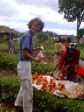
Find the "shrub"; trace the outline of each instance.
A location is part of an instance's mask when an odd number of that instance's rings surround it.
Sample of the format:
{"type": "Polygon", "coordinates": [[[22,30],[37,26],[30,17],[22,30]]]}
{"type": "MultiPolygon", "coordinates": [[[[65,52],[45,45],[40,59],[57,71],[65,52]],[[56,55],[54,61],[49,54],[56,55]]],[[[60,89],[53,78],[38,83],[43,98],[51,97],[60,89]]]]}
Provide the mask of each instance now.
{"type": "MultiPolygon", "coordinates": [[[[37,90],[36,88],[33,88],[33,95],[34,93],[33,100],[33,112],[84,112],[83,109],[84,111],[84,101],[82,100],[74,99],[64,98],[58,97],[55,95],[50,94],[46,92],[37,90]]],[[[9,103],[10,102],[14,103],[16,96],[19,90],[19,82],[17,77],[1,77],[0,80],[0,98],[1,102],[5,102],[9,103]]]]}
{"type": "MultiPolygon", "coordinates": [[[[18,56],[17,55],[13,55],[5,53],[6,54],[0,54],[0,66],[2,66],[6,68],[6,69],[9,68],[7,69],[11,69],[15,71],[16,71],[17,64],[19,60],[18,61],[18,56]]],[[[32,74],[36,72],[41,73],[49,72],[53,71],[53,64],[50,64],[38,63],[33,62],[32,65],[32,74]]]]}

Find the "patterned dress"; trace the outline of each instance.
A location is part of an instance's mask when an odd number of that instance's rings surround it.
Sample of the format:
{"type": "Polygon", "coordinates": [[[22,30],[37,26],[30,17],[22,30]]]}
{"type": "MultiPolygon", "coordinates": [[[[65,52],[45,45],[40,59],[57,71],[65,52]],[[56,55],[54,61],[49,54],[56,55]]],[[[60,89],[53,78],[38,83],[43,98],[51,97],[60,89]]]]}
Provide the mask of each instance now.
{"type": "Polygon", "coordinates": [[[66,50],[65,44],[64,46],[61,42],[58,43],[57,41],[54,46],[54,50],[55,54],[54,59],[54,69],[53,73],[54,77],[55,77],[60,74],[58,68],[59,58],[60,60],[62,53],[63,55],[64,50],[65,52],[66,50]]]}

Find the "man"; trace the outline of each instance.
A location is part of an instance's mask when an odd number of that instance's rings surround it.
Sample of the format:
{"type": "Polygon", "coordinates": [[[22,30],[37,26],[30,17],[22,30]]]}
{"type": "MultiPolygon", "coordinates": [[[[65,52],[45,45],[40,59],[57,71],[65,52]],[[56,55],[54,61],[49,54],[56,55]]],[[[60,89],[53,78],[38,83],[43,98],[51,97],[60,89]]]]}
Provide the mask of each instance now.
{"type": "Polygon", "coordinates": [[[79,64],[80,50],[76,49],[77,48],[77,44],[75,43],[70,43],[69,46],[63,54],[59,61],[58,68],[60,72],[61,70],[62,76],[59,78],[62,79],[65,77],[67,77],[68,80],[73,80],[74,76],[75,76],[76,72],[77,69],[79,64]]]}
{"type": "Polygon", "coordinates": [[[39,58],[35,58],[32,56],[33,48],[33,36],[37,33],[41,31],[42,31],[42,30],[44,26],[44,22],[41,22],[43,21],[39,18],[35,18],[31,20],[30,21],[28,24],[29,31],[24,34],[21,39],[20,44],[20,51],[19,60],[20,60],[17,66],[17,69],[18,75],[20,79],[21,85],[19,92],[17,96],[17,98],[15,102],[15,106],[17,107],[21,106],[23,108],[23,112],[32,112],[33,108],[33,95],[32,80],[31,66],[31,62],[34,61],[39,62],[42,60],[39,58]]]}

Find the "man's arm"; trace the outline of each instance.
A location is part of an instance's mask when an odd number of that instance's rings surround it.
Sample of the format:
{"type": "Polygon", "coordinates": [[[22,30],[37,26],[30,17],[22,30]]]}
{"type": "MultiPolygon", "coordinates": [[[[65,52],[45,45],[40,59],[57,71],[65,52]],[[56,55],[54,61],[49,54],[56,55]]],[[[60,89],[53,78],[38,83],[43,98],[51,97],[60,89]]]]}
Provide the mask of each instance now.
{"type": "Polygon", "coordinates": [[[61,70],[62,70],[64,64],[67,54],[68,53],[64,52],[61,57],[58,64],[58,69],[61,70]]]}
{"type": "Polygon", "coordinates": [[[31,54],[30,56],[28,49],[24,49],[23,51],[22,49],[22,53],[24,57],[31,60],[32,61],[40,62],[42,60],[34,58],[31,54]]]}

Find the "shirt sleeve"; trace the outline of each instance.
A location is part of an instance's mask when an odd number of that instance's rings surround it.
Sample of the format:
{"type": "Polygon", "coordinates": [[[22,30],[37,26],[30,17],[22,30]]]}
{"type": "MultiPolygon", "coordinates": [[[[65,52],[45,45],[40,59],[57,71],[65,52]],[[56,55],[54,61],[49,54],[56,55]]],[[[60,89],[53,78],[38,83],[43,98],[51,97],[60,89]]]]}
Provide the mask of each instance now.
{"type": "Polygon", "coordinates": [[[64,52],[62,55],[62,56],[59,61],[58,68],[62,73],[63,77],[67,76],[68,72],[67,70],[67,66],[64,64],[67,56],[67,52],[64,52]]]}
{"type": "Polygon", "coordinates": [[[67,54],[68,53],[64,52],[61,57],[58,64],[58,69],[61,70],[62,70],[64,64],[67,54]]]}
{"type": "Polygon", "coordinates": [[[23,36],[21,43],[22,47],[22,49],[25,49],[26,48],[30,50],[30,37],[26,35],[27,36],[23,36]]]}

